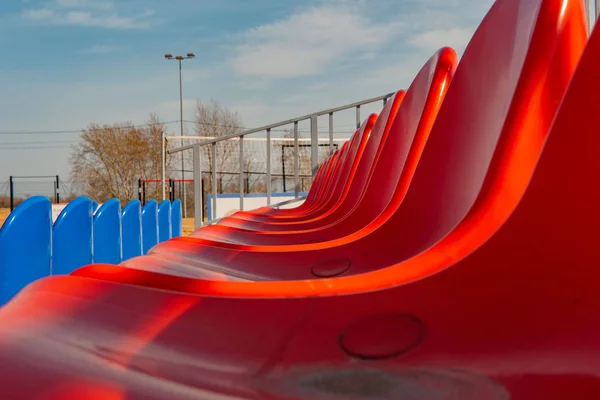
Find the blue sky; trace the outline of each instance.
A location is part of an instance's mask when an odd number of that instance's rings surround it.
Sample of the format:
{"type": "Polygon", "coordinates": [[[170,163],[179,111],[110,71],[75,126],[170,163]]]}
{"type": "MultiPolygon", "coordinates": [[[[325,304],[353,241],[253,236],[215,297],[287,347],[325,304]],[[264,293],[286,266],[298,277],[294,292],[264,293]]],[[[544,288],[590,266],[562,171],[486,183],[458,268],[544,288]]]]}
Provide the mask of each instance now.
{"type": "MultiPolygon", "coordinates": [[[[245,127],[253,127],[405,88],[423,63],[441,46],[450,45],[460,53],[493,0],[174,0],[4,0],[0,5],[0,183],[10,175],[57,174],[67,180],[69,173],[69,146],[77,141],[78,133],[25,134],[31,131],[76,131],[92,123],[111,123],[121,121],[143,123],[151,112],[156,112],[164,121],[179,120],[177,63],[163,60],[164,53],[196,53],[197,59],[184,62],[184,119],[193,120],[195,101],[214,99],[239,113],[245,127]]],[[[173,124],[168,127],[175,135],[179,125],[173,124]]]]}

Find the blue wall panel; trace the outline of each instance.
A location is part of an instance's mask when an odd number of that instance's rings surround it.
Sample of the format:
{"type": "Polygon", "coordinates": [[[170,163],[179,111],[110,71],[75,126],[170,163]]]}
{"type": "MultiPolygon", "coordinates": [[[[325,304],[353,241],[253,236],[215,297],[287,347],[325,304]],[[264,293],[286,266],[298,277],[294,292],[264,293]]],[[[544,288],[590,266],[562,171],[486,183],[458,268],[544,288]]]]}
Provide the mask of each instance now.
{"type": "Polygon", "coordinates": [[[147,254],[149,250],[157,244],[159,236],[158,223],[158,204],[156,200],[151,200],[143,207],[142,216],[142,234],[143,254],[147,254]]]}
{"type": "Polygon", "coordinates": [[[158,210],[158,216],[159,238],[159,242],[163,242],[169,240],[172,236],[171,204],[169,200],[165,200],[160,203],[158,210]]]}
{"type": "Polygon", "coordinates": [[[182,226],[182,215],[181,200],[177,199],[173,201],[171,208],[172,228],[172,237],[179,237],[183,235],[182,226]]]}
{"type": "Polygon", "coordinates": [[[159,242],[159,219],[161,223],[161,241],[167,240],[174,235],[179,237],[182,233],[181,204],[178,200],[171,204],[167,201],[160,203],[160,218],[158,202],[151,200],[142,210],[140,202],[136,200],[129,202],[121,213],[120,202],[116,199],[111,199],[96,209],[97,203],[85,197],[76,198],[66,206],[52,226],[52,210],[50,202],[47,197],[39,196],[28,199],[11,213],[0,230],[0,305],[11,298],[26,285],[40,278],[56,274],[68,274],[81,267],[93,263],[105,263],[118,264],[123,260],[146,254],[149,250],[159,242]]]}
{"type": "Polygon", "coordinates": [[[138,256],[142,255],[142,219],[141,202],[138,200],[131,200],[124,208],[122,214],[122,243],[123,261],[138,256]]]}
{"type": "Polygon", "coordinates": [[[37,196],[29,199],[17,207],[8,218],[0,230],[0,304],[4,304],[24,287],[35,280],[49,275],[51,268],[52,242],[52,210],[50,201],[47,197],[37,196]]]}
{"type": "Polygon", "coordinates": [[[93,263],[93,214],[94,206],[92,201],[86,197],[79,197],[67,204],[58,217],[54,224],[52,231],[53,252],[52,257],[52,268],[51,272],[53,275],[62,274],[69,274],[79,267],[93,263]]]}
{"type": "Polygon", "coordinates": [[[111,199],[104,203],[98,210],[94,216],[94,263],[106,263],[119,264],[122,260],[122,250],[121,245],[122,241],[121,214],[120,201],[116,199],[111,199]]]}

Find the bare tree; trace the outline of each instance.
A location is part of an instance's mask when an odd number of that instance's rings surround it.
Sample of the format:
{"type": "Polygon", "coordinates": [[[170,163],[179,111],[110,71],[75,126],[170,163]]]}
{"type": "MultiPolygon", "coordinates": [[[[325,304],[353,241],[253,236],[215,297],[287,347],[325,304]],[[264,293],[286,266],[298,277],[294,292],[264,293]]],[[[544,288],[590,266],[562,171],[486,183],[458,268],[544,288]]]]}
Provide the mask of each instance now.
{"type": "MultiPolygon", "coordinates": [[[[216,143],[215,148],[216,156],[214,164],[217,176],[217,193],[239,193],[240,173],[242,173],[245,186],[245,192],[251,192],[263,191],[267,184],[259,182],[265,179],[265,174],[260,175],[264,168],[265,162],[264,155],[256,153],[248,144],[244,144],[244,160],[240,172],[239,157],[239,140],[237,138],[230,140],[226,140],[216,143]]],[[[237,134],[243,131],[242,123],[237,112],[233,111],[211,99],[207,104],[197,100],[195,124],[195,132],[196,136],[207,138],[217,138],[237,134]]],[[[201,156],[203,161],[204,193],[208,194],[212,193],[213,156],[211,146],[201,146],[201,156]]],[[[188,200],[188,207],[193,201],[188,200]]]]}
{"type": "MultiPolygon", "coordinates": [[[[196,136],[207,138],[214,138],[226,136],[240,132],[243,128],[237,112],[230,110],[226,107],[211,99],[208,103],[204,103],[198,100],[196,106],[195,125],[194,127],[196,136]]],[[[223,141],[216,144],[216,154],[215,165],[217,173],[217,192],[222,193],[224,189],[229,189],[230,183],[235,180],[233,175],[230,174],[233,155],[235,154],[238,147],[238,143],[233,141],[223,141]]],[[[201,146],[201,155],[203,162],[204,195],[212,194],[212,184],[213,162],[212,151],[211,146],[201,146]]],[[[207,198],[205,197],[203,202],[204,206],[204,215],[207,215],[207,198]]],[[[188,198],[188,209],[193,203],[194,199],[188,198]]],[[[193,193],[188,190],[189,196],[193,193]]]]}
{"type": "MultiPolygon", "coordinates": [[[[136,197],[137,189],[136,184],[139,178],[146,179],[160,179],[162,157],[161,152],[163,125],[155,114],[151,114],[147,126],[137,127],[131,123],[116,123],[112,125],[103,125],[91,124],[82,134],[80,143],[74,147],[71,155],[72,173],[71,181],[81,182],[83,186],[83,193],[99,201],[105,201],[111,198],[117,198],[124,202],[136,197]]],[[[161,188],[157,187],[155,191],[159,192],[161,188]]]]}
{"type": "MultiPolygon", "coordinates": [[[[216,138],[230,135],[238,133],[243,130],[241,122],[237,112],[228,109],[212,99],[207,105],[197,100],[195,126],[196,135],[209,138],[216,138]]],[[[236,178],[232,174],[234,165],[237,160],[232,160],[234,154],[238,154],[239,142],[237,141],[221,141],[216,144],[216,156],[215,165],[218,177],[218,184],[217,191],[222,192],[236,178]]],[[[207,169],[210,176],[212,176],[213,168],[212,151],[210,146],[202,146],[202,158],[207,161],[207,169]]],[[[212,180],[209,179],[204,189],[212,192],[212,180]]]]}
{"type": "Polygon", "coordinates": [[[83,193],[85,193],[85,182],[71,181],[60,181],[61,189],[61,202],[65,202],[67,203],[73,200],[79,196],[83,193]]]}
{"type": "MultiPolygon", "coordinates": [[[[147,147],[147,154],[148,160],[147,169],[143,169],[142,179],[162,179],[162,151],[161,146],[165,145],[165,170],[169,171],[173,161],[167,152],[167,143],[162,143],[162,138],[163,132],[166,132],[166,128],[156,113],[151,113],[143,132],[147,147]]],[[[167,185],[163,181],[161,184],[153,186],[152,190],[147,190],[146,195],[156,199],[162,198],[162,185],[167,185]]]]}

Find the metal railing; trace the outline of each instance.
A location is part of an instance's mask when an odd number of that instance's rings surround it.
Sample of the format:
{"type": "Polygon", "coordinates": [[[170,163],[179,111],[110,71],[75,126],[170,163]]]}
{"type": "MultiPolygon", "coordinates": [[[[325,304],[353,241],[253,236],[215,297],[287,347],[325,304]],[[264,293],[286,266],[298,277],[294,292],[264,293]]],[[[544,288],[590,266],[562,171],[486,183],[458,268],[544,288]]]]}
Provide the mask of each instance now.
{"type": "MultiPolygon", "coordinates": [[[[242,132],[201,141],[194,144],[182,146],[175,149],[168,150],[169,154],[179,153],[189,150],[193,150],[194,209],[195,228],[203,226],[203,204],[201,160],[201,154],[200,147],[205,146],[211,146],[212,194],[212,210],[216,215],[217,203],[217,179],[216,156],[216,144],[230,139],[239,138],[239,151],[240,181],[239,185],[240,205],[240,210],[244,210],[244,191],[242,167],[244,160],[244,137],[251,134],[265,132],[267,145],[266,166],[266,182],[267,206],[276,207],[302,200],[299,196],[298,186],[299,170],[298,128],[299,122],[310,120],[311,166],[313,177],[318,167],[318,117],[329,115],[329,134],[330,154],[333,154],[334,142],[333,117],[334,113],[354,108],[356,113],[356,128],[360,128],[361,120],[360,112],[361,106],[381,101],[386,102],[395,93],[389,93],[384,95],[363,100],[350,104],[325,110],[248,130],[242,132]],[[294,126],[293,133],[294,133],[295,199],[271,205],[271,130],[291,124],[294,126]]],[[[591,32],[600,14],[600,0],[584,0],[585,13],[589,32],[591,32]]],[[[209,224],[217,221],[218,219],[206,222],[209,224]]],[[[164,175],[164,153],[163,155],[163,177],[164,175]]]]}
{"type": "MultiPolygon", "coordinates": [[[[251,134],[264,132],[266,136],[266,186],[267,206],[277,207],[305,199],[299,196],[299,143],[298,124],[303,121],[310,121],[310,134],[311,152],[310,157],[312,174],[313,178],[319,165],[319,141],[318,118],[322,116],[328,116],[329,149],[331,155],[334,151],[334,113],[355,108],[356,122],[356,130],[361,126],[361,107],[372,103],[381,102],[385,105],[388,99],[392,97],[396,92],[390,93],[337,107],[319,111],[309,114],[233,134],[210,139],[168,150],[169,154],[193,150],[194,209],[195,228],[199,228],[204,225],[203,209],[204,209],[202,188],[201,151],[201,146],[211,146],[212,196],[212,205],[213,215],[216,215],[217,205],[217,191],[216,144],[223,141],[239,138],[239,160],[240,182],[239,186],[240,204],[239,209],[244,211],[244,190],[243,179],[244,149],[244,137],[251,134]],[[271,205],[272,186],[271,181],[271,130],[293,124],[294,154],[294,177],[295,183],[294,200],[271,205]]],[[[214,219],[205,223],[210,224],[219,220],[214,219]]]]}

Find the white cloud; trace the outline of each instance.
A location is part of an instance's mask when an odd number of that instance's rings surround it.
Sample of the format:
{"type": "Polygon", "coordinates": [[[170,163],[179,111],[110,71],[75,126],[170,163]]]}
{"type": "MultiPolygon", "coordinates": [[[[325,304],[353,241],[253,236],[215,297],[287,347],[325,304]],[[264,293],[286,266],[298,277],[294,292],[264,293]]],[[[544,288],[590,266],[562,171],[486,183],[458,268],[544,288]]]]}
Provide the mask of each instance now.
{"type": "Polygon", "coordinates": [[[110,45],[94,45],[89,48],[81,50],[79,53],[82,54],[106,54],[121,51],[124,49],[123,47],[110,45]]]}
{"type": "MultiPolygon", "coordinates": [[[[204,100],[213,97],[239,113],[245,127],[255,127],[382,94],[407,87],[423,64],[440,46],[464,47],[492,0],[407,0],[413,7],[399,6],[399,0],[311,0],[324,1],[317,6],[306,7],[280,20],[273,20],[235,37],[237,46],[233,58],[220,59],[220,54],[206,62],[208,70],[194,70],[204,62],[192,61],[184,66],[184,119],[193,120],[196,97],[204,100]],[[238,75],[233,77],[223,64],[232,62],[238,75]],[[298,79],[271,79],[274,77],[302,77],[298,79]]],[[[105,80],[90,86],[76,83],[51,87],[36,85],[22,95],[16,106],[14,99],[7,100],[6,109],[35,109],[37,117],[26,120],[28,124],[40,124],[22,127],[22,119],[13,118],[14,129],[69,129],[85,126],[91,121],[102,123],[131,120],[141,124],[152,110],[166,120],[179,120],[179,99],[177,70],[174,64],[160,69],[160,74],[136,76],[124,83],[105,80]],[[60,92],[61,102],[51,101],[60,92]],[[69,117],[65,126],[65,116],[69,117]]],[[[112,8],[100,9],[91,7],[90,1],[61,0],[62,5],[52,0],[47,12],[40,12],[38,21],[58,19],[64,24],[68,12],[87,13],[71,16],[71,23],[81,26],[118,25],[108,18],[130,18],[119,22],[125,25],[152,17],[151,13],[126,12],[125,2],[113,0],[112,8]]],[[[336,129],[352,131],[354,127],[354,110],[335,114],[334,121],[336,129]]],[[[364,120],[370,111],[380,112],[381,102],[370,107],[361,107],[361,116],[364,120]]],[[[115,49],[101,43],[86,51],[108,52],[115,49]]],[[[178,135],[179,124],[168,124],[169,134],[178,135]]],[[[326,115],[318,121],[326,133],[328,121],[326,115]]],[[[223,43],[223,37],[218,34],[204,38],[223,43]]],[[[66,162],[63,170],[69,171],[66,162]]]]}
{"type": "Polygon", "coordinates": [[[113,8],[114,3],[105,1],[81,0],[56,0],[56,2],[59,6],[71,8],[84,8],[102,10],[107,10],[113,8]]]}
{"type": "Polygon", "coordinates": [[[333,63],[338,63],[350,57],[360,57],[366,53],[372,52],[400,33],[403,25],[397,21],[387,22],[379,22],[372,19],[361,4],[344,1],[329,1],[322,4],[294,14],[287,18],[249,30],[243,36],[244,42],[236,48],[236,55],[232,61],[236,74],[260,77],[290,77],[305,76],[317,74],[333,63]]]}
{"type": "Polygon", "coordinates": [[[67,23],[74,24],[89,24],[92,19],[92,16],[90,12],[76,11],[71,11],[73,12],[68,12],[65,16],[65,20],[67,23]]]}
{"type": "Polygon", "coordinates": [[[21,14],[24,19],[35,21],[51,20],[51,22],[56,24],[103,28],[110,29],[143,29],[148,28],[153,25],[156,21],[151,18],[155,15],[155,10],[146,10],[136,14],[125,15],[119,12],[118,8],[115,3],[105,1],[83,0],[55,0],[55,2],[47,5],[47,7],[42,9],[30,9],[26,10],[21,14]]]}
{"type": "Polygon", "coordinates": [[[88,11],[68,11],[62,19],[62,23],[66,24],[90,27],[97,27],[113,29],[134,29],[147,28],[151,26],[151,21],[147,20],[145,15],[131,17],[109,16],[103,16],[94,14],[88,11]]]}
{"type": "Polygon", "coordinates": [[[22,13],[22,17],[29,20],[44,20],[52,18],[54,16],[54,12],[52,10],[46,9],[28,9],[30,10],[26,10],[22,13]]]}
{"type": "Polygon", "coordinates": [[[435,51],[445,46],[451,47],[458,51],[464,49],[474,32],[474,28],[453,28],[451,29],[436,29],[423,32],[410,38],[409,42],[414,46],[422,48],[426,50],[435,51]]]}
{"type": "MultiPolygon", "coordinates": [[[[275,84],[267,85],[247,94],[254,100],[246,104],[241,98],[230,105],[235,109],[239,109],[247,125],[254,126],[407,88],[426,61],[441,47],[450,46],[461,54],[493,0],[485,0],[469,6],[469,0],[424,0],[428,3],[413,2],[414,7],[398,7],[398,0],[376,2],[343,0],[336,2],[329,0],[319,6],[302,10],[286,19],[280,20],[246,31],[232,61],[242,87],[259,82],[272,82],[272,78],[279,78],[275,84]],[[398,22],[392,23],[370,17],[376,4],[376,14],[398,22]],[[367,4],[369,9],[360,7],[367,4]]],[[[362,117],[381,108],[378,102],[370,108],[364,107],[362,117]]],[[[353,122],[354,114],[342,114],[335,119],[353,122]]]]}
{"type": "MultiPolygon", "coordinates": [[[[258,99],[244,99],[246,100],[237,101],[230,104],[225,104],[228,108],[237,112],[244,126],[248,128],[252,128],[268,124],[276,121],[280,116],[273,116],[273,104],[268,104],[258,99]]],[[[278,104],[278,111],[282,111],[279,108],[282,104],[278,104]]]]}

